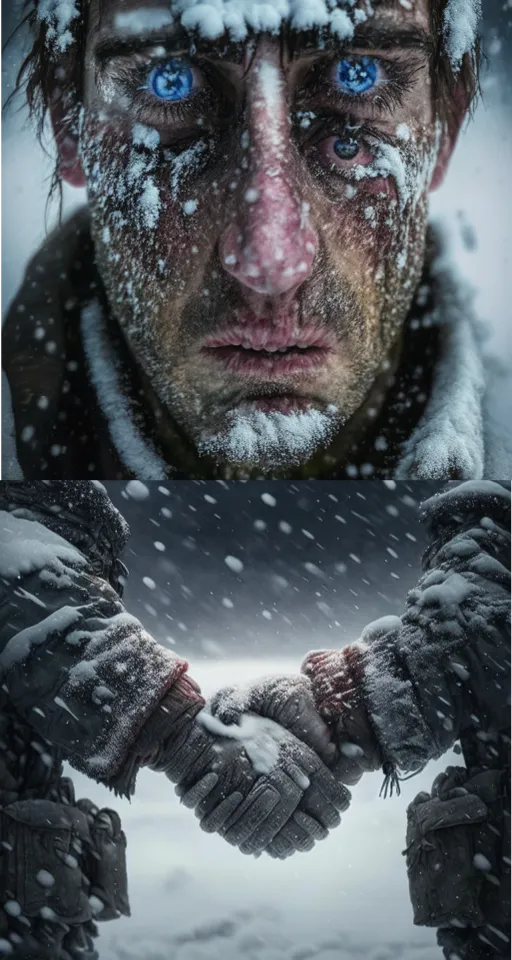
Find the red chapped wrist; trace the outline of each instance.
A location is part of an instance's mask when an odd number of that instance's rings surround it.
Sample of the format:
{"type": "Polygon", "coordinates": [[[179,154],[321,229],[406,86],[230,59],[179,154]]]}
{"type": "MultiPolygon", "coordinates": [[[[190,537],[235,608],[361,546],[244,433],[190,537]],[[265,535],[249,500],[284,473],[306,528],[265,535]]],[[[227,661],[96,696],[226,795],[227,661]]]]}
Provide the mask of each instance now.
{"type": "Polygon", "coordinates": [[[301,669],[310,679],[316,708],[325,719],[335,719],[351,711],[354,706],[360,703],[362,698],[361,687],[364,670],[361,647],[354,644],[339,650],[313,651],[307,655],[301,669]]]}

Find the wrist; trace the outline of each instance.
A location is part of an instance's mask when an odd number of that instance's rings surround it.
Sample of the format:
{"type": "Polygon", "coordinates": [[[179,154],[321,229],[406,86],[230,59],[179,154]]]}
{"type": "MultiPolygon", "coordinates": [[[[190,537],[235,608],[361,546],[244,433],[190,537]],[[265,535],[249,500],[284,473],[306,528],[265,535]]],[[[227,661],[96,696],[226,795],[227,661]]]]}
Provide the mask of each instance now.
{"type": "Polygon", "coordinates": [[[301,669],[310,679],[316,708],[331,730],[340,756],[340,765],[348,771],[353,769],[355,783],[365,771],[380,769],[383,761],[383,755],[366,706],[363,687],[364,671],[363,649],[355,643],[341,650],[315,651],[309,653],[301,669]]]}
{"type": "Polygon", "coordinates": [[[198,684],[184,673],[173,685],[165,695],[154,713],[149,719],[139,739],[139,749],[143,750],[140,766],[148,766],[158,769],[158,761],[163,751],[168,749],[171,744],[183,735],[184,730],[194,722],[197,715],[204,707],[205,701],[201,694],[198,684]]]}
{"type": "Polygon", "coordinates": [[[339,650],[312,651],[307,656],[301,668],[310,680],[316,709],[324,719],[330,721],[339,719],[362,703],[362,682],[364,674],[364,667],[361,650],[355,644],[339,650]]]}

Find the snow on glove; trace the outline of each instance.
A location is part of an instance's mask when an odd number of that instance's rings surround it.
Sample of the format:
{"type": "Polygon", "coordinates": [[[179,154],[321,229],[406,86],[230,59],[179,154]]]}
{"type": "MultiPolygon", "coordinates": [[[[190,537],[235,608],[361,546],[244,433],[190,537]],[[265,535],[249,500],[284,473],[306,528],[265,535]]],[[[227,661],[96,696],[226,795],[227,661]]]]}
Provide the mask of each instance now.
{"type": "Polygon", "coordinates": [[[208,704],[208,710],[226,724],[238,723],[242,715],[251,712],[275,721],[316,752],[327,765],[333,760],[336,754],[336,746],[332,743],[329,728],[316,710],[310,680],[301,674],[290,676],[264,676],[248,686],[232,686],[221,689],[211,699],[208,704]]]}
{"type": "Polygon", "coordinates": [[[207,753],[200,756],[200,762],[183,778],[176,791],[186,806],[194,807],[203,827],[207,832],[217,832],[246,854],[259,854],[265,849],[273,856],[283,858],[298,850],[307,851],[341,821],[339,811],[347,809],[351,795],[330,773],[316,754],[310,748],[273,721],[245,713],[239,724],[227,725],[205,710],[198,719],[198,726],[210,732],[213,757],[207,753]]]}
{"type": "Polygon", "coordinates": [[[359,647],[355,643],[340,650],[313,651],[308,654],[301,668],[310,680],[316,709],[329,726],[338,751],[337,757],[330,765],[333,772],[341,782],[351,785],[357,783],[365,771],[378,770],[383,764],[384,758],[375,733],[372,727],[364,699],[362,686],[363,666],[359,647]]]}

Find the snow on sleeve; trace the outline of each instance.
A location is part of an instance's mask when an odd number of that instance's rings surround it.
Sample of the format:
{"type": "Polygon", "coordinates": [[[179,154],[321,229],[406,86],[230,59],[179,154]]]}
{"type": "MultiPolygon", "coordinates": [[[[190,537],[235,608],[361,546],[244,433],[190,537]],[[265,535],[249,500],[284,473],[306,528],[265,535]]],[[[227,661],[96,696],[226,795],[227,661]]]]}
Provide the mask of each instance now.
{"type": "Polygon", "coordinates": [[[444,15],[444,31],[445,47],[453,67],[456,69],[460,67],[464,55],[471,51],[476,41],[478,27],[482,12],[481,0],[448,0],[444,15]]]}
{"type": "Polygon", "coordinates": [[[41,645],[54,633],[61,633],[66,630],[82,616],[78,607],[63,606],[38,623],[18,632],[9,640],[0,654],[0,669],[2,673],[7,671],[16,663],[20,663],[27,659],[33,647],[41,645]]]}
{"type": "Polygon", "coordinates": [[[50,567],[57,575],[72,575],[87,562],[83,554],[65,540],[39,523],[18,518],[7,512],[0,510],[0,578],[13,579],[50,567]]]}
{"type": "Polygon", "coordinates": [[[47,24],[47,38],[52,48],[58,53],[64,53],[74,40],[70,29],[72,22],[81,15],[74,0],[40,0],[37,12],[38,19],[47,24]]]}

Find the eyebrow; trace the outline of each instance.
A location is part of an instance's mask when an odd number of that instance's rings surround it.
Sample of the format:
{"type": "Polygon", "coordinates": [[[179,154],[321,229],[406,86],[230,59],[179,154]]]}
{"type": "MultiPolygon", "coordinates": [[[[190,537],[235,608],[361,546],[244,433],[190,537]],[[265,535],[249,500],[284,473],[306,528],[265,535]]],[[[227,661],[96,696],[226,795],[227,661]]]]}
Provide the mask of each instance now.
{"type": "Polygon", "coordinates": [[[315,53],[315,51],[334,50],[366,49],[383,50],[396,49],[400,50],[409,49],[417,50],[428,56],[434,52],[435,46],[432,35],[426,30],[414,26],[397,28],[388,23],[380,23],[376,20],[370,23],[364,23],[357,27],[351,39],[342,41],[333,34],[327,33],[321,34],[317,31],[310,31],[306,34],[290,32],[290,41],[294,59],[303,52],[315,53]]]}
{"type": "MultiPolygon", "coordinates": [[[[341,40],[333,34],[326,31],[310,30],[305,32],[288,29],[286,36],[292,58],[297,59],[302,55],[328,52],[334,50],[347,51],[352,49],[399,50],[418,50],[428,57],[434,52],[435,46],[432,35],[426,30],[416,27],[396,27],[376,22],[358,25],[351,40],[341,40]]],[[[232,41],[224,36],[215,41],[195,36],[187,32],[180,24],[155,31],[142,32],[137,36],[117,32],[107,33],[99,37],[94,49],[95,58],[101,62],[119,56],[126,56],[146,49],[152,46],[163,46],[170,50],[188,50],[193,45],[197,51],[206,55],[227,59],[232,62],[241,62],[245,41],[232,41]]]]}
{"type": "Polygon", "coordinates": [[[117,32],[107,33],[99,37],[94,47],[94,57],[101,62],[120,56],[125,56],[145,50],[149,47],[158,46],[164,46],[171,52],[175,50],[189,50],[193,46],[198,52],[225,58],[235,62],[241,60],[243,55],[243,43],[231,41],[223,36],[216,41],[195,36],[185,30],[180,24],[155,31],[142,32],[137,36],[117,32]]]}

